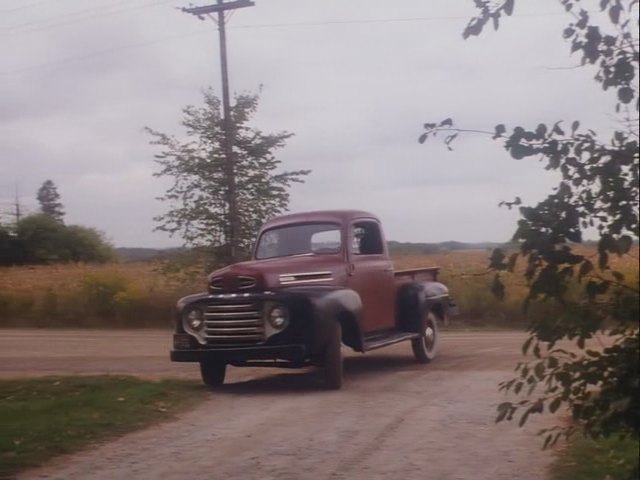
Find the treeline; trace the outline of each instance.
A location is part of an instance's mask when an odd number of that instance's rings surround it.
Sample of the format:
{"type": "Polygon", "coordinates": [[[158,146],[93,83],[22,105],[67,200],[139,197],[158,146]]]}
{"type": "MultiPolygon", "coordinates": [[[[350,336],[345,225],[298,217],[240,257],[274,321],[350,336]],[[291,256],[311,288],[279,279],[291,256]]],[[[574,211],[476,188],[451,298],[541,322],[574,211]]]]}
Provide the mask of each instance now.
{"type": "Polygon", "coordinates": [[[22,217],[18,216],[13,224],[0,224],[0,266],[78,262],[93,262],[104,263],[115,258],[111,245],[105,240],[100,232],[92,228],[78,225],[65,225],[64,220],[64,211],[57,188],[51,180],[46,180],[37,192],[37,199],[40,205],[40,212],[22,217]]]}

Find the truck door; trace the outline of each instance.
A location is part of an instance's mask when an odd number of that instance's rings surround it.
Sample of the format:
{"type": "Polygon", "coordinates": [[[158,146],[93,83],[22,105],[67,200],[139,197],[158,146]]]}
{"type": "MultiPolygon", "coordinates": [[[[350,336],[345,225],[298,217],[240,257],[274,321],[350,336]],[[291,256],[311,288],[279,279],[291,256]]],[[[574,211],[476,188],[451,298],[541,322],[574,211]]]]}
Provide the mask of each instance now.
{"type": "Polygon", "coordinates": [[[392,329],[395,325],[395,284],[392,264],[388,256],[386,245],[380,226],[377,221],[370,219],[354,221],[350,227],[348,244],[349,252],[348,276],[347,285],[360,295],[363,305],[363,325],[365,333],[392,329]]]}

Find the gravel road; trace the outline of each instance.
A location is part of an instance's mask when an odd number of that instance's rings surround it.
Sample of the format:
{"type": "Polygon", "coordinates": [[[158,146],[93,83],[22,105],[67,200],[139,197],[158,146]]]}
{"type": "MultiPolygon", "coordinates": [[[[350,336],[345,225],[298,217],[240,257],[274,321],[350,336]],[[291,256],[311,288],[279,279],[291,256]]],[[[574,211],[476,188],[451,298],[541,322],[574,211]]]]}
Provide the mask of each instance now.
{"type": "MultiPolygon", "coordinates": [[[[451,333],[443,335],[439,357],[427,366],[414,363],[407,342],[364,355],[345,352],[345,385],[342,391],[323,391],[320,375],[312,370],[230,369],[227,387],[179,418],[54,461],[40,468],[25,472],[20,479],[174,479],[195,478],[218,479],[386,479],[455,480],[543,479],[553,453],[540,451],[540,438],[535,435],[545,419],[520,430],[513,424],[494,424],[495,406],[504,398],[497,391],[497,383],[511,375],[512,368],[519,359],[523,334],[493,332],[489,333],[451,333]]],[[[133,374],[149,378],[198,378],[195,365],[171,364],[167,358],[171,333],[164,331],[48,331],[0,330],[0,379],[53,374],[133,374]]]]}

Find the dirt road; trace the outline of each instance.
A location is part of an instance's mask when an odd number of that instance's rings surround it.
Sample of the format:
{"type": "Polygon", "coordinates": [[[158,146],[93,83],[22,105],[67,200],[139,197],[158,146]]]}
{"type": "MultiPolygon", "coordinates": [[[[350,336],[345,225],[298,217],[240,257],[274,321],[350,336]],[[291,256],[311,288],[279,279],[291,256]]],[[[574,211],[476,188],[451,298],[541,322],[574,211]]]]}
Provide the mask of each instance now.
{"type": "MultiPolygon", "coordinates": [[[[453,333],[443,335],[439,357],[431,365],[418,365],[413,361],[408,343],[364,355],[348,353],[345,362],[345,385],[342,391],[323,391],[319,374],[310,370],[230,369],[227,386],[196,409],[174,420],[59,460],[23,475],[24,479],[172,479],[195,478],[218,479],[444,479],[543,479],[552,453],[539,451],[540,439],[534,433],[543,426],[540,420],[522,430],[511,424],[494,425],[495,405],[504,399],[495,386],[507,377],[520,358],[521,333],[488,333],[453,333]]],[[[163,331],[56,332],[0,330],[0,378],[68,373],[105,373],[134,374],[151,378],[167,377],[198,378],[195,365],[172,364],[166,359],[171,333],[163,331]]]]}

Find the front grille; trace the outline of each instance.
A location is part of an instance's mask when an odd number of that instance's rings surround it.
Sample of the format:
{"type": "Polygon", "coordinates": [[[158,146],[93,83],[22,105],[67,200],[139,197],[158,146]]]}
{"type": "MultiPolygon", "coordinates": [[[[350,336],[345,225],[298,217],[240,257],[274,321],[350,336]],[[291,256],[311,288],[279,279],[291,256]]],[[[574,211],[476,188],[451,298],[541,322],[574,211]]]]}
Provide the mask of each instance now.
{"type": "Polygon", "coordinates": [[[210,288],[213,290],[223,290],[224,286],[223,279],[222,277],[216,277],[210,280],[210,288]]]}
{"type": "Polygon", "coordinates": [[[259,303],[248,302],[244,303],[208,304],[205,310],[205,326],[204,337],[208,344],[256,344],[265,340],[265,333],[262,316],[262,309],[259,303]]]}
{"type": "Polygon", "coordinates": [[[238,288],[242,290],[249,289],[255,287],[257,283],[256,278],[249,276],[238,276],[238,288]]]}

